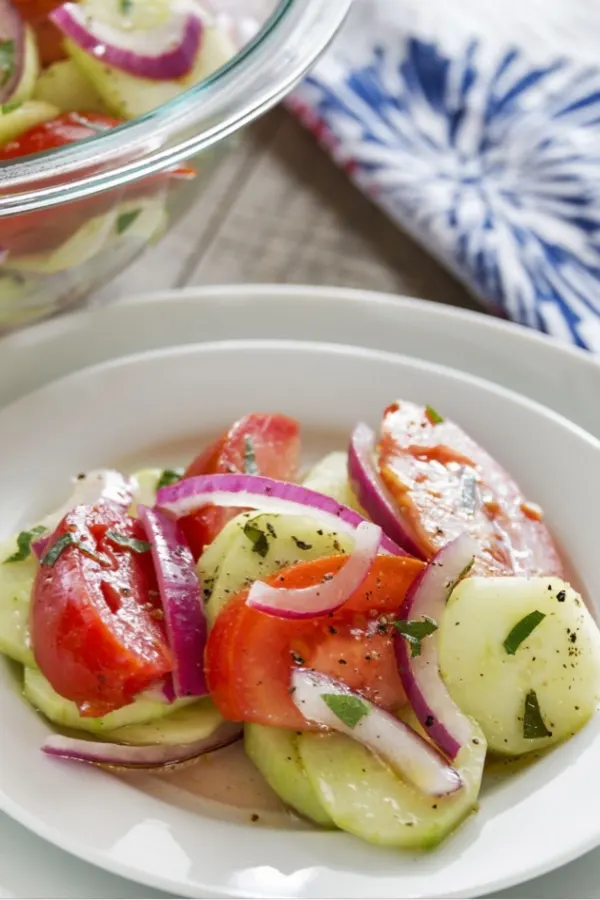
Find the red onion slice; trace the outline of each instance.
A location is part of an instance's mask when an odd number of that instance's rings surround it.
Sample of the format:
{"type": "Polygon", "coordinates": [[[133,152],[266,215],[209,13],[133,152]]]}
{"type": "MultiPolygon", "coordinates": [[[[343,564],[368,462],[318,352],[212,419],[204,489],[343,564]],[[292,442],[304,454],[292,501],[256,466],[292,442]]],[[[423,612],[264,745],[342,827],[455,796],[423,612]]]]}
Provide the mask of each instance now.
{"type": "MultiPolygon", "coordinates": [[[[75,481],[73,491],[68,500],[58,509],[42,520],[40,524],[50,532],[54,531],[64,516],[78,506],[94,506],[102,502],[110,502],[124,511],[128,509],[133,501],[134,493],[132,481],[124,476],[118,471],[109,469],[101,469],[91,471],[78,477],[75,481]]],[[[37,557],[41,558],[51,537],[50,533],[41,536],[33,541],[31,546],[37,557]]]]}
{"type": "MultiPolygon", "coordinates": [[[[413,656],[408,641],[399,633],[395,638],[395,649],[401,681],[410,704],[414,712],[429,736],[450,759],[454,759],[463,745],[471,739],[473,730],[470,721],[453,701],[444,684],[439,671],[437,641],[430,636],[422,639],[420,655],[413,656]]],[[[420,620],[427,617],[438,623],[443,615],[447,601],[454,587],[472,564],[478,550],[478,545],[466,532],[447,545],[432,559],[410,587],[400,611],[399,618],[405,620],[420,620]]]]}
{"type": "Polygon", "coordinates": [[[78,762],[89,763],[121,768],[148,769],[176,765],[228,746],[241,738],[244,727],[236,723],[224,722],[208,737],[190,744],[137,746],[116,744],[69,738],[61,735],[51,735],[42,746],[42,750],[45,754],[78,762]]]}
{"type": "Polygon", "coordinates": [[[298,619],[325,615],[341,607],[360,587],[367,578],[375,560],[381,540],[382,532],[380,527],[366,521],[360,523],[355,532],[355,547],[342,568],[329,580],[307,588],[295,589],[278,588],[256,580],[251,587],[247,599],[247,604],[263,612],[283,618],[298,619]]]}
{"type": "Polygon", "coordinates": [[[152,547],[152,552],[164,614],[168,641],[174,657],[173,686],[177,697],[204,696],[208,694],[204,670],[204,653],[207,635],[207,626],[202,605],[200,585],[196,574],[194,558],[177,523],[160,511],[140,505],[138,513],[152,547]]]}
{"type": "MultiPolygon", "coordinates": [[[[216,474],[218,475],[197,476],[183,480],[176,484],[162,488],[158,491],[157,506],[179,518],[190,514],[205,506],[212,505],[224,507],[257,509],[267,513],[294,515],[312,515],[331,528],[353,537],[359,524],[367,520],[353,510],[318,492],[296,485],[261,476],[216,474]]],[[[381,548],[390,555],[408,555],[383,534],[381,541],[381,548]]]]}
{"type": "Polygon", "coordinates": [[[0,68],[0,104],[6,104],[18,88],[23,72],[25,57],[25,25],[20,15],[10,0],[0,0],[0,46],[3,50],[2,57],[2,68],[0,68]]]}
{"type": "Polygon", "coordinates": [[[177,79],[189,74],[193,68],[200,49],[204,27],[200,15],[187,4],[173,2],[171,15],[165,24],[148,30],[122,30],[90,18],[83,4],[67,2],[51,13],[50,18],[62,33],[86,52],[107,65],[120,69],[138,77],[157,81],[177,79]]]}
{"type": "Polygon", "coordinates": [[[373,521],[380,525],[387,536],[413,556],[423,558],[422,552],[402,526],[398,510],[394,502],[388,493],[379,476],[373,461],[375,449],[375,433],[364,423],[358,423],[352,432],[348,455],[348,476],[353,490],[361,506],[369,515],[373,521]]]}
{"type": "Polygon", "coordinates": [[[292,671],[292,696],[295,704],[304,717],[315,723],[345,734],[362,744],[382,759],[404,780],[408,781],[425,794],[436,797],[454,793],[464,785],[458,771],[451,767],[438,751],[406,724],[347,688],[338,682],[318,673],[299,668],[292,671]],[[339,703],[339,709],[334,711],[337,699],[339,703]]]}
{"type": "Polygon", "coordinates": [[[172,678],[169,674],[163,680],[147,690],[143,693],[143,697],[153,701],[170,705],[177,699],[175,695],[172,678]]]}

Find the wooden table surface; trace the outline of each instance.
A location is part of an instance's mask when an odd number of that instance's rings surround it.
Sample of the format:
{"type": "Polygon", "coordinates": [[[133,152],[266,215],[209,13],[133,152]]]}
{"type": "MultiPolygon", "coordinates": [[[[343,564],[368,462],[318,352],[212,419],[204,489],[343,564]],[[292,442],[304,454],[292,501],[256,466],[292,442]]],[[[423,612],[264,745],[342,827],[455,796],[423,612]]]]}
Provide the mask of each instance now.
{"type": "Polygon", "coordinates": [[[228,283],[292,283],[348,286],[411,295],[474,309],[479,308],[463,287],[405,234],[395,226],[347,180],[304,129],[284,109],[275,110],[244,132],[235,151],[224,159],[206,191],[181,222],[159,244],[95,296],[101,301],[132,294],[192,285],[228,283]]]}

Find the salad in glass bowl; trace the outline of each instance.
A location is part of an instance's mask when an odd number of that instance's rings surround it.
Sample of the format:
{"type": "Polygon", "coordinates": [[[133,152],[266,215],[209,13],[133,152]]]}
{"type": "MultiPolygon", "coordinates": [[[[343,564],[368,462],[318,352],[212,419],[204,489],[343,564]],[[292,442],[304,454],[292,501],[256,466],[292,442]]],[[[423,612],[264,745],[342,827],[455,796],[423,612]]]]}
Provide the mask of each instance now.
{"type": "Polygon", "coordinates": [[[226,143],[231,134],[285,95],[309,67],[339,25],[350,0],[308,0],[262,0],[250,10],[209,0],[84,0],[62,3],[51,0],[0,0],[0,332],[72,304],[117,272],[149,244],[153,244],[197,197],[210,175],[218,155],[208,149],[226,143]],[[328,12],[319,19],[318,14],[326,5],[328,12]]]}
{"type": "Polygon", "coordinates": [[[0,650],[22,667],[24,698],[57,729],[41,747],[47,755],[123,770],[170,771],[237,742],[284,808],[316,827],[343,830],[379,846],[425,850],[438,845],[476,810],[482,779],[493,760],[532,760],[582,729],[595,713],[600,683],[600,634],[581,594],[568,582],[564,562],[539,508],[485,449],[439,412],[401,399],[385,409],[378,434],[361,422],[352,430],[346,451],[334,450],[303,473],[301,425],[283,414],[251,413],[236,422],[184,469],[147,469],[128,475],[105,469],[76,475],[74,493],[63,507],[4,543],[0,551],[0,650]]]}

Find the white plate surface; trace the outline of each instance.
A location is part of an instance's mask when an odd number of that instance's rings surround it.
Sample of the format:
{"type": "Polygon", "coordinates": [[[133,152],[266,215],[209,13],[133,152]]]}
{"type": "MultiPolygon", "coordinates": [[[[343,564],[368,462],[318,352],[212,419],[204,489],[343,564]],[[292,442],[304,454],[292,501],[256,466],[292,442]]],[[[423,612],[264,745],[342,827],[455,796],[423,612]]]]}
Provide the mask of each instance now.
{"type": "MultiPolygon", "coordinates": [[[[600,364],[589,355],[544,338],[535,333],[480,314],[461,311],[430,302],[363,291],[317,287],[237,285],[169,292],[136,298],[87,313],[63,317],[0,341],[0,406],[52,379],[91,363],[150,348],[228,337],[272,337],[335,341],[396,351],[443,363],[496,381],[550,406],[600,437],[600,364]]],[[[136,898],[168,896],[79,861],[30,833],[0,812],[0,898],[136,898]]],[[[600,849],[546,875],[495,895],[508,898],[600,898],[600,849]]]]}
{"type": "MultiPolygon", "coordinates": [[[[199,430],[215,431],[246,410],[259,407],[285,410],[313,429],[347,431],[359,417],[375,424],[381,410],[395,395],[433,404],[487,445],[521,482],[525,492],[543,505],[556,534],[592,596],[600,596],[600,559],[588,516],[589,497],[600,494],[600,442],[556,414],[503,389],[459,373],[386,353],[334,346],[276,342],[230,342],[154,352],[81,371],[29,395],[0,411],[1,454],[0,487],[3,505],[0,537],[13,531],[57,500],[58,487],[73,473],[126,457],[141,459],[146,448],[191,437],[199,430]]],[[[0,666],[0,706],[3,712],[3,739],[0,743],[0,806],[27,827],[65,850],[116,873],[183,896],[290,897],[441,897],[474,896],[524,880],[566,862],[600,842],[597,796],[600,791],[600,715],[572,740],[529,769],[495,787],[482,798],[481,811],[436,852],[419,857],[372,848],[344,834],[276,830],[215,820],[149,795],[99,771],[47,759],[37,749],[48,728],[16,693],[7,665],[0,666]]]]}

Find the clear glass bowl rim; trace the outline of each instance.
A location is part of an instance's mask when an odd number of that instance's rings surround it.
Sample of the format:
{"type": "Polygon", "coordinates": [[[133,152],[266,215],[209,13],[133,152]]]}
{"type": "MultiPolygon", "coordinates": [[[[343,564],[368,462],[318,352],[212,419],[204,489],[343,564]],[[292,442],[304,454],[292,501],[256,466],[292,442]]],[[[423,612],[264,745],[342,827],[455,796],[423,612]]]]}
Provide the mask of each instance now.
{"type": "Polygon", "coordinates": [[[353,0],[279,0],[277,7],[256,36],[225,66],[212,76],[161,107],[120,127],[53,152],[3,164],[0,168],[0,217],[49,208],[114,189],[173,167],[231,135],[265,112],[286,96],[307,73],[335,35],[350,7],[353,0]],[[128,159],[123,159],[125,147],[128,159]]]}

